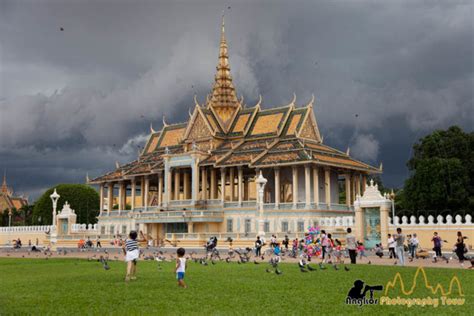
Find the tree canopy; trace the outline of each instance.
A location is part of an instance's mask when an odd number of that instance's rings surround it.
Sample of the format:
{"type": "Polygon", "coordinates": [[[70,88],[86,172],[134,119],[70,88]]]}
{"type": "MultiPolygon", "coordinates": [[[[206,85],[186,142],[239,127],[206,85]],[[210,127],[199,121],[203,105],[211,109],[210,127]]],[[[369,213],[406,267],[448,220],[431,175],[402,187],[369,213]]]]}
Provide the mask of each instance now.
{"type": "Polygon", "coordinates": [[[403,191],[403,207],[412,210],[425,210],[442,211],[448,209],[452,211],[467,210],[474,210],[474,133],[465,133],[459,126],[453,126],[446,130],[437,130],[421,139],[413,147],[413,155],[407,164],[412,176],[406,180],[403,191]]]}
{"type": "Polygon", "coordinates": [[[62,208],[66,200],[75,211],[77,215],[77,223],[93,224],[97,222],[97,217],[99,213],[99,195],[92,187],[81,184],[60,184],[47,190],[36,202],[33,211],[33,222],[36,224],[48,225],[52,223],[52,203],[50,196],[54,191],[55,187],[60,196],[57,207],[58,213],[62,208]]]}

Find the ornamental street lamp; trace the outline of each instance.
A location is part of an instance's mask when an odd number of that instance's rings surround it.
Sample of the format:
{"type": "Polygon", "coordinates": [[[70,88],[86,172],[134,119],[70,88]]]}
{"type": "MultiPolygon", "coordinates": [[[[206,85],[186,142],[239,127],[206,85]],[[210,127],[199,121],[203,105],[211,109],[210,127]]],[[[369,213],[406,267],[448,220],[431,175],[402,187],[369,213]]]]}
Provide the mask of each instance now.
{"type": "Polygon", "coordinates": [[[268,180],[264,178],[262,174],[262,171],[260,169],[259,175],[256,180],[257,188],[257,196],[258,200],[257,201],[257,205],[259,212],[259,230],[258,235],[262,237],[265,235],[264,222],[263,218],[264,204],[264,192],[265,186],[268,180]]]}
{"type": "Polygon", "coordinates": [[[389,199],[391,200],[392,206],[392,223],[393,223],[395,216],[395,211],[394,202],[396,195],[393,190],[392,188],[390,195],[389,193],[389,199]]]}
{"type": "Polygon", "coordinates": [[[8,226],[11,227],[12,214],[12,210],[10,209],[9,208],[9,213],[8,214],[9,218],[9,222],[8,226]]]}
{"type": "Polygon", "coordinates": [[[52,225],[55,226],[56,224],[56,215],[57,203],[60,197],[60,196],[56,191],[56,189],[55,188],[53,194],[50,195],[51,201],[52,199],[53,209],[53,218],[52,225]]]}

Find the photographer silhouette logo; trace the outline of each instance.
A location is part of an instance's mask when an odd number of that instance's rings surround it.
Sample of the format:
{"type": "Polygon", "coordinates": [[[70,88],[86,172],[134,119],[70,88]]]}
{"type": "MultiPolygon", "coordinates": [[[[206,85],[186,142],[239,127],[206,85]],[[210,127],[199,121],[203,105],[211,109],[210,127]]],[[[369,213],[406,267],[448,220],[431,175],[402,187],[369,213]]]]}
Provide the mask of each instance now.
{"type": "Polygon", "coordinates": [[[361,280],[356,280],[353,286],[350,290],[346,298],[345,303],[348,305],[355,305],[359,306],[368,305],[377,305],[380,299],[374,298],[374,292],[383,290],[383,285],[377,285],[373,286],[367,285],[364,286],[365,283],[361,280]],[[368,299],[366,295],[368,291],[370,294],[368,299]]]}

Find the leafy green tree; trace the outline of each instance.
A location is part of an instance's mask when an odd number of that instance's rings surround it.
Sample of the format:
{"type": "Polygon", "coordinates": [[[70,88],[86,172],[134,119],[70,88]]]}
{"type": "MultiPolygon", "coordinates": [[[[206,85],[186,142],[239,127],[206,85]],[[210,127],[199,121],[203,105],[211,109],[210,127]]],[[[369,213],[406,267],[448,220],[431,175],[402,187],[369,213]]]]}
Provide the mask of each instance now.
{"type": "Polygon", "coordinates": [[[97,222],[97,217],[99,213],[100,198],[96,190],[89,186],[81,184],[60,184],[47,190],[36,202],[33,211],[33,223],[35,224],[48,225],[52,223],[52,203],[50,196],[54,191],[55,187],[60,196],[57,207],[58,213],[62,208],[66,200],[75,211],[77,215],[77,223],[93,224],[97,222]]]}
{"type": "Polygon", "coordinates": [[[413,210],[433,210],[439,213],[444,210],[456,211],[469,209],[473,211],[474,179],[474,133],[465,133],[458,126],[453,126],[446,130],[438,130],[426,136],[413,146],[413,157],[406,163],[411,173],[410,178],[406,180],[403,192],[403,207],[413,210]]]}

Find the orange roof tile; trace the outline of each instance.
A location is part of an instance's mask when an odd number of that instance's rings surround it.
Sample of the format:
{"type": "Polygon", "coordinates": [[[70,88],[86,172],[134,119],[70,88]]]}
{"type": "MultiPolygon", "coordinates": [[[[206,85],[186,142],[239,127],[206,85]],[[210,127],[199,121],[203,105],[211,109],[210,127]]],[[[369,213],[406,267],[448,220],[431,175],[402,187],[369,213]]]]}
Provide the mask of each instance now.
{"type": "Polygon", "coordinates": [[[368,168],[365,164],[355,161],[349,158],[338,157],[334,157],[318,154],[313,154],[314,158],[324,162],[332,163],[349,165],[364,168],[368,168]]]}
{"type": "Polygon", "coordinates": [[[181,128],[171,129],[163,131],[164,135],[163,135],[160,143],[160,147],[164,147],[178,145],[184,135],[186,128],[187,127],[183,127],[181,128]]]}
{"type": "Polygon", "coordinates": [[[270,133],[275,133],[278,131],[278,127],[282,118],[283,118],[284,113],[273,113],[275,114],[263,115],[257,117],[257,121],[255,123],[254,127],[253,127],[251,135],[254,135],[270,133]]]}
{"type": "Polygon", "coordinates": [[[292,135],[296,133],[295,132],[299,122],[302,115],[300,114],[295,114],[292,118],[290,123],[286,134],[288,135],[292,135]]]}

